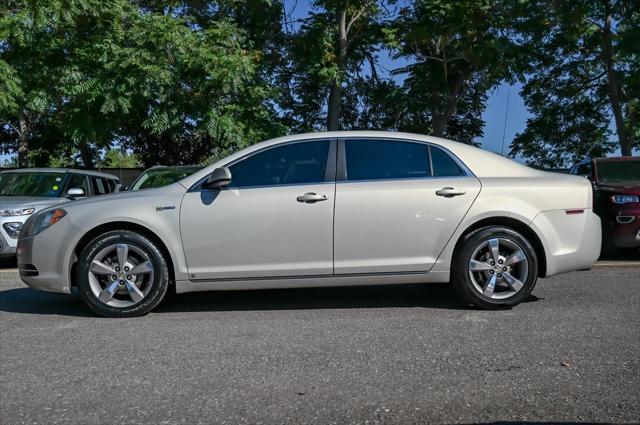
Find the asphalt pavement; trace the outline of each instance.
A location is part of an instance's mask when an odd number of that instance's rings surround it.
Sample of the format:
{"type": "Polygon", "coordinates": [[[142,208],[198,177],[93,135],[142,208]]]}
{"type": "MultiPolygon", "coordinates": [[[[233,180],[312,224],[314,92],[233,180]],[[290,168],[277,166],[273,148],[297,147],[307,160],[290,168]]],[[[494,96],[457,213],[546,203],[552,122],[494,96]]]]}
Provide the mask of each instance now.
{"type": "Polygon", "coordinates": [[[540,280],[531,299],[510,311],[482,311],[461,307],[448,284],[183,294],[143,318],[117,320],[94,317],[77,297],[36,292],[20,283],[14,271],[0,271],[0,424],[157,424],[262,423],[266,424],[333,423],[528,423],[551,422],[640,423],[640,267],[604,267],[540,280]]]}

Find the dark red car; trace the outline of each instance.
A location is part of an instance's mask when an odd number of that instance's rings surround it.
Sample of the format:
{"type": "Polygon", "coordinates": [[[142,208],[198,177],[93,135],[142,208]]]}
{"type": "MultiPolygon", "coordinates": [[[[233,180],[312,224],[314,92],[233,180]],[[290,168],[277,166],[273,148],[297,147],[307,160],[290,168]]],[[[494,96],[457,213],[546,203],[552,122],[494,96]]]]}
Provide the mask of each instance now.
{"type": "Polygon", "coordinates": [[[618,248],[640,248],[640,157],[634,157],[621,157],[599,158],[582,161],[571,168],[570,173],[587,177],[592,181],[594,192],[594,211],[601,218],[603,227],[603,247],[605,251],[614,251],[618,248]]]}

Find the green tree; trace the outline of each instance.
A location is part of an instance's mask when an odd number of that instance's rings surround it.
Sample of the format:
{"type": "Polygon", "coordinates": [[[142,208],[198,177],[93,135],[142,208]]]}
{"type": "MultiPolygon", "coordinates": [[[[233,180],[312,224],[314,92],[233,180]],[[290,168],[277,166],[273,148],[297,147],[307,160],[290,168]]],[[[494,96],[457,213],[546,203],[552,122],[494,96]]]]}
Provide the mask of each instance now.
{"type": "Polygon", "coordinates": [[[281,104],[287,115],[287,121],[296,131],[308,131],[322,128],[333,130],[349,127],[349,121],[354,122],[353,117],[346,121],[344,114],[357,114],[359,93],[353,91],[357,82],[371,77],[363,75],[363,64],[367,63],[374,69],[376,48],[381,41],[381,21],[383,16],[383,10],[378,2],[367,0],[335,1],[313,1],[313,9],[309,16],[302,21],[299,29],[289,35],[289,66],[282,71],[281,78],[283,89],[281,104]]]}
{"type": "Polygon", "coordinates": [[[0,140],[5,151],[18,152],[18,165],[28,166],[30,145],[42,140],[41,129],[45,123],[51,120],[54,100],[49,89],[56,84],[61,67],[60,59],[63,55],[60,40],[67,22],[59,12],[61,5],[56,1],[44,8],[43,2],[33,2],[32,7],[27,7],[27,1],[11,1],[1,6],[0,15],[0,140]]]}
{"type": "Polygon", "coordinates": [[[140,167],[140,163],[136,155],[121,149],[112,148],[105,152],[104,158],[100,161],[99,166],[102,168],[136,168],[140,167]]]}
{"type": "Polygon", "coordinates": [[[98,0],[38,1],[17,0],[10,3],[8,10],[0,19],[2,35],[0,66],[2,70],[0,103],[2,123],[0,141],[5,151],[18,151],[23,166],[31,156],[35,163],[47,162],[49,157],[78,155],[83,166],[92,167],[98,158],[97,153],[115,141],[139,154],[143,164],[199,162],[221,149],[233,150],[267,137],[282,134],[286,129],[279,121],[273,104],[274,92],[262,76],[264,56],[221,9],[203,26],[198,24],[196,13],[185,13],[189,8],[163,1],[164,7],[121,0],[98,0]]]}
{"type": "Polygon", "coordinates": [[[446,136],[469,144],[482,133],[484,123],[480,117],[486,106],[487,91],[504,81],[512,81],[518,76],[520,51],[514,22],[517,22],[518,10],[510,1],[473,0],[448,1],[434,0],[416,0],[412,7],[403,9],[391,27],[386,30],[389,45],[396,49],[395,58],[405,60],[409,65],[394,71],[396,75],[404,75],[404,110],[399,113],[399,129],[427,133],[440,137],[446,136]]]}
{"type": "Polygon", "coordinates": [[[640,40],[640,11],[638,2],[619,0],[574,0],[570,2],[554,2],[542,0],[528,3],[529,11],[524,33],[533,53],[529,56],[530,74],[522,93],[532,118],[528,120],[525,131],[517,135],[511,147],[512,154],[524,156],[531,164],[550,166],[565,166],[586,157],[603,156],[619,148],[623,155],[631,155],[633,147],[640,145],[640,129],[637,117],[640,99],[639,68],[640,40]],[[611,134],[610,125],[612,121],[617,135],[617,144],[611,134]]]}

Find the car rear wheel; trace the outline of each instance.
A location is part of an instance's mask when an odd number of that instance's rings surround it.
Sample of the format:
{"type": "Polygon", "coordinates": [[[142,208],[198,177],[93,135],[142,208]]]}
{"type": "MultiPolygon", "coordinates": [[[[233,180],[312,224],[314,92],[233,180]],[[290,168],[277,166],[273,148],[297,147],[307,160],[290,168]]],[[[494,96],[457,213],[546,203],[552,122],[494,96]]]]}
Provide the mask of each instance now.
{"type": "Polygon", "coordinates": [[[146,314],[158,305],[165,296],[169,283],[169,276],[167,264],[160,250],[156,244],[141,234],[129,231],[110,231],[96,238],[87,245],[80,255],[78,270],[78,288],[84,302],[97,314],[108,317],[132,317],[146,314]]]}
{"type": "Polygon", "coordinates": [[[481,308],[490,309],[510,308],[520,303],[528,297],[536,284],[538,271],[538,262],[535,250],[529,241],[519,233],[511,229],[503,227],[487,227],[475,231],[464,237],[461,246],[456,254],[453,262],[452,279],[455,290],[465,303],[481,308]]]}

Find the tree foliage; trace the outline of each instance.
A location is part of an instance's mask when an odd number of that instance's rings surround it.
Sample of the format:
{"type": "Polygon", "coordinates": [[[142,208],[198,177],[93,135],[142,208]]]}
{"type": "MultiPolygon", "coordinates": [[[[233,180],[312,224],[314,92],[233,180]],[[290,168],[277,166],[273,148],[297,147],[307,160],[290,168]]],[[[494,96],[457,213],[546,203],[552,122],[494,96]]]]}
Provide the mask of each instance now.
{"type": "Polygon", "coordinates": [[[157,13],[123,0],[76,0],[56,2],[26,1],[13,2],[9,11],[0,21],[3,37],[1,67],[6,68],[0,83],[7,88],[0,99],[3,117],[2,138],[6,149],[20,151],[21,166],[27,164],[27,150],[33,163],[43,162],[52,153],[67,155],[78,154],[84,166],[93,166],[98,149],[107,149],[114,140],[139,154],[145,165],[167,162],[176,163],[199,162],[219,149],[235,149],[284,132],[271,101],[274,92],[258,74],[262,54],[253,49],[244,32],[227,17],[212,19],[205,27],[198,25],[196,17],[189,15],[176,15],[167,10],[157,13]],[[38,156],[40,151],[50,154],[38,156]]]}
{"type": "Polygon", "coordinates": [[[529,78],[521,93],[532,116],[528,121],[525,131],[517,135],[512,145],[512,154],[524,156],[531,163],[542,166],[564,166],[582,158],[602,156],[619,149],[626,155],[631,155],[632,148],[640,145],[640,125],[637,118],[640,99],[639,71],[640,35],[640,10],[637,2],[610,0],[573,0],[569,2],[543,1],[530,2],[525,35],[533,53],[529,57],[529,78]],[[617,135],[617,144],[613,137],[611,126],[617,135]]]}
{"type": "Polygon", "coordinates": [[[287,65],[282,70],[283,95],[281,104],[287,112],[287,122],[295,131],[308,131],[320,129],[335,130],[342,128],[350,129],[357,120],[351,115],[358,110],[358,97],[360,93],[355,91],[356,86],[370,77],[364,75],[366,65],[375,72],[376,53],[382,41],[381,32],[385,14],[384,4],[370,0],[354,0],[344,1],[324,0],[312,2],[312,10],[308,17],[302,20],[298,29],[288,34],[287,65]]]}
{"type": "Polygon", "coordinates": [[[640,5],[630,0],[455,0],[316,0],[308,2],[309,14],[297,20],[292,18],[291,4],[280,0],[8,0],[0,5],[0,153],[17,153],[19,165],[93,166],[107,162],[116,164],[116,152],[132,152],[142,165],[202,163],[261,140],[290,132],[344,129],[403,130],[446,137],[473,144],[483,135],[483,115],[491,89],[504,82],[524,81],[523,96],[532,117],[511,145],[511,153],[538,165],[557,166],[588,156],[606,155],[619,148],[626,154],[639,145],[640,129],[637,118],[640,95],[640,5]]]}
{"type": "Polygon", "coordinates": [[[476,138],[482,135],[484,123],[481,116],[486,106],[488,91],[503,81],[513,81],[518,75],[518,59],[521,52],[516,33],[517,11],[509,1],[471,0],[452,1],[416,0],[412,8],[403,10],[399,18],[387,31],[389,41],[396,50],[395,56],[403,58],[408,62],[407,66],[397,69],[394,73],[404,75],[405,107],[400,116],[400,129],[448,137],[472,144],[476,138]]]}

